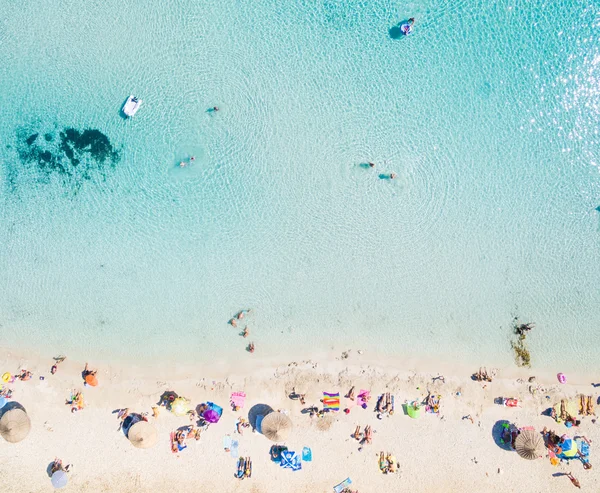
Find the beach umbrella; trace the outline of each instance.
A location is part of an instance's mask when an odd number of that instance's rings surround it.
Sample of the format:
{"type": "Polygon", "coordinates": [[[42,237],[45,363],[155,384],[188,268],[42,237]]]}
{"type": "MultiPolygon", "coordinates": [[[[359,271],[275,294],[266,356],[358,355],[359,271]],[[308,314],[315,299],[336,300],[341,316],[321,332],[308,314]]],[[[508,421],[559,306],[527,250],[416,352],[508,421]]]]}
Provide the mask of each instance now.
{"type": "Polygon", "coordinates": [[[135,447],[140,448],[149,448],[154,446],[157,441],[157,430],[153,425],[146,421],[141,420],[132,425],[128,432],[128,438],[135,447]]]}
{"type": "Polygon", "coordinates": [[[277,442],[285,440],[288,436],[293,426],[291,419],[286,415],[279,412],[271,412],[262,420],[261,429],[262,434],[271,440],[277,442]]]}
{"type": "Polygon", "coordinates": [[[218,413],[214,410],[213,409],[209,409],[204,412],[202,416],[207,422],[212,423],[216,423],[219,421],[220,417],[218,413]]]}
{"type": "Polygon", "coordinates": [[[53,473],[51,478],[51,482],[54,488],[59,489],[64,487],[67,485],[68,479],[67,473],[63,470],[58,470],[53,473]]]}
{"type": "Polygon", "coordinates": [[[89,386],[93,386],[94,387],[98,385],[98,381],[96,376],[95,375],[90,373],[85,376],[85,381],[89,386]]]}
{"type": "Polygon", "coordinates": [[[189,401],[182,397],[178,397],[172,402],[170,410],[177,416],[182,416],[186,415],[189,411],[189,401]]]}
{"type": "Polygon", "coordinates": [[[515,448],[518,454],[522,457],[529,460],[534,460],[540,457],[541,455],[544,444],[542,436],[533,430],[524,430],[516,437],[515,444],[515,448]]]}
{"type": "Polygon", "coordinates": [[[12,443],[20,442],[22,440],[29,434],[31,427],[31,422],[25,410],[21,407],[15,407],[3,413],[0,419],[0,433],[5,440],[12,443]]]}

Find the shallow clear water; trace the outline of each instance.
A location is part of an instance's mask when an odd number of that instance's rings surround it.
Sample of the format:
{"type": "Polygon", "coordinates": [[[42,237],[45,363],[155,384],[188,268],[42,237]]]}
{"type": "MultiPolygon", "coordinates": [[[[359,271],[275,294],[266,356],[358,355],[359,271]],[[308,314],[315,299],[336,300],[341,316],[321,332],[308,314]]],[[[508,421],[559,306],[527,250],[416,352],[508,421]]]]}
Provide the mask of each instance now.
{"type": "Polygon", "coordinates": [[[537,324],[529,337],[534,365],[551,368],[560,353],[578,367],[597,367],[600,264],[600,73],[600,3],[520,1],[343,1],[105,1],[98,4],[49,0],[29,4],[10,0],[0,5],[0,171],[0,341],[86,355],[99,353],[116,357],[194,356],[202,359],[243,357],[244,340],[226,322],[237,309],[252,307],[251,336],[261,354],[352,347],[499,363],[511,362],[510,327],[514,315],[537,324]],[[106,158],[82,152],[75,167],[60,143],[66,128],[99,130],[117,153],[106,158]],[[118,110],[132,92],[145,101],[135,119],[124,121],[118,110]],[[398,40],[393,26],[412,15],[418,18],[414,35],[398,40]],[[182,169],[176,164],[193,154],[194,164],[182,169]],[[47,151],[60,165],[50,172],[47,151]],[[375,161],[375,171],[360,165],[375,161]],[[396,172],[394,181],[379,176],[396,172]]]}

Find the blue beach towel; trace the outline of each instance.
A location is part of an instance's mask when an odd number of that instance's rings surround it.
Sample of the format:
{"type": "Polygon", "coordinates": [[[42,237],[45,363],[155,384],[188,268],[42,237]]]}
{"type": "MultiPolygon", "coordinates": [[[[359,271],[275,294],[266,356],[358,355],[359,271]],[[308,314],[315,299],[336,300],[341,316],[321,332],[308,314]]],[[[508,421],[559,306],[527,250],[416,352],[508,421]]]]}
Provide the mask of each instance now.
{"type": "Polygon", "coordinates": [[[308,462],[312,461],[312,452],[310,448],[308,447],[303,447],[302,454],[302,461],[308,462]]]}
{"type": "Polygon", "coordinates": [[[333,488],[335,493],[340,493],[345,489],[349,487],[352,483],[352,481],[349,477],[337,485],[333,488]]]}
{"type": "Polygon", "coordinates": [[[231,443],[230,452],[231,450],[231,457],[235,459],[239,457],[239,444],[238,440],[232,440],[231,443]]]}

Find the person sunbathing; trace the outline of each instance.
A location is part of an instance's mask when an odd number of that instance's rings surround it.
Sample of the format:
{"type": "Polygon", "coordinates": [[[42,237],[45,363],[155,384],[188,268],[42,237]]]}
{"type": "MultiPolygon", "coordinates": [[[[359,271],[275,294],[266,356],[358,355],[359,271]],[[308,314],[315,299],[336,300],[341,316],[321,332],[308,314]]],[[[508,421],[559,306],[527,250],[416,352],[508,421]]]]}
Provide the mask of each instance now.
{"type": "Polygon", "coordinates": [[[370,425],[368,425],[365,427],[364,436],[364,443],[368,444],[372,444],[372,429],[370,425]]]}
{"type": "Polygon", "coordinates": [[[22,381],[26,381],[30,379],[34,375],[30,371],[23,369],[19,375],[16,377],[22,381]]]}
{"type": "Polygon", "coordinates": [[[375,409],[377,413],[382,413],[383,411],[384,399],[384,395],[380,395],[382,396],[379,396],[376,404],[376,408],[375,409]]]}
{"type": "Polygon", "coordinates": [[[360,425],[357,425],[355,431],[351,436],[353,438],[358,441],[360,441],[362,434],[360,430],[360,425]]]}
{"type": "Polygon", "coordinates": [[[387,462],[385,458],[385,455],[383,451],[380,452],[379,463],[379,467],[381,472],[385,473],[387,469],[387,462]]]}
{"type": "Polygon", "coordinates": [[[121,429],[124,421],[129,415],[129,408],[123,408],[125,409],[120,409],[116,417],[120,420],[118,430],[119,432],[121,429]]]}
{"type": "Polygon", "coordinates": [[[245,475],[245,458],[240,458],[238,462],[237,477],[239,479],[243,479],[245,475]]]}
{"type": "Polygon", "coordinates": [[[587,404],[586,409],[587,415],[595,415],[595,411],[594,407],[593,398],[592,396],[588,396],[587,399],[587,404]]]}
{"type": "Polygon", "coordinates": [[[355,400],[355,396],[354,393],[355,387],[353,386],[346,395],[345,397],[353,401],[355,400]]]}
{"type": "Polygon", "coordinates": [[[398,465],[394,456],[388,453],[386,459],[388,463],[388,472],[391,473],[396,473],[398,465]]]}
{"type": "Polygon", "coordinates": [[[51,467],[50,473],[51,475],[58,471],[62,471],[69,472],[71,465],[69,464],[65,466],[63,466],[62,460],[58,458],[55,458],[53,463],[51,467]]]}

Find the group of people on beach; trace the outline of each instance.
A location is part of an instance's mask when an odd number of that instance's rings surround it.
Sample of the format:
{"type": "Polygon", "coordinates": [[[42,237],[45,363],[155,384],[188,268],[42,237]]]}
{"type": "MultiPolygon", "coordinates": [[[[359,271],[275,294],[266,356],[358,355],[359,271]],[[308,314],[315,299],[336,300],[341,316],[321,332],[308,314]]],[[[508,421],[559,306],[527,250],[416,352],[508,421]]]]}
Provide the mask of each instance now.
{"type": "MultiPolygon", "coordinates": [[[[249,308],[247,309],[243,309],[237,312],[228,322],[233,328],[237,328],[239,322],[245,318],[245,316],[253,311],[249,308]]],[[[240,334],[243,338],[247,338],[250,334],[250,330],[248,325],[246,325],[240,334]]],[[[250,342],[247,347],[246,350],[251,353],[254,353],[255,349],[255,342],[250,342]]]]}

